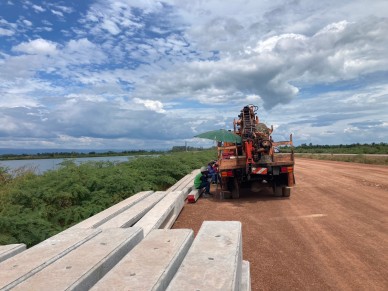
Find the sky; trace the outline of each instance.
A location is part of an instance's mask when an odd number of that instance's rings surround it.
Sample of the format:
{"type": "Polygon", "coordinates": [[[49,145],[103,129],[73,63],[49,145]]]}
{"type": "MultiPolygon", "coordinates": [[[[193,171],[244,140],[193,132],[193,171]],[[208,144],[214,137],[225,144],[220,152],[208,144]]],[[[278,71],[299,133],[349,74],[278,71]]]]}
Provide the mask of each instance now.
{"type": "Polygon", "coordinates": [[[0,148],[31,149],[107,149],[112,150],[151,149],[169,149],[173,146],[212,146],[212,141],[194,138],[196,134],[215,129],[231,129],[242,108],[249,104],[257,105],[260,121],[274,127],[273,137],[274,141],[287,140],[292,132],[294,144],[339,144],[388,142],[388,1],[384,0],[292,0],[288,1],[240,0],[231,1],[219,0],[168,0],[164,1],[148,0],[0,0],[0,148]]]}

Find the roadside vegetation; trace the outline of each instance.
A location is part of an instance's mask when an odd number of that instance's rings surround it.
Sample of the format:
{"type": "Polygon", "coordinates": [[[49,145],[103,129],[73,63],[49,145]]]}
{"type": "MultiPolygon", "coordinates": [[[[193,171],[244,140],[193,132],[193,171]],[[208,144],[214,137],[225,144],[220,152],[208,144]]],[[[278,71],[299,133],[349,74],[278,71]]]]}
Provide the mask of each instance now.
{"type": "Polygon", "coordinates": [[[29,168],[11,174],[7,168],[0,167],[0,244],[23,243],[32,246],[61,231],[141,191],[150,190],[158,191],[165,190],[187,174],[216,158],[216,149],[199,151],[166,153],[155,156],[140,157],[129,162],[118,163],[108,162],[90,162],[78,165],[72,160],[65,160],[58,170],[52,170],[39,175],[29,168]]]}
{"type": "Polygon", "coordinates": [[[298,158],[304,158],[322,160],[340,161],[345,162],[360,163],[369,164],[384,165],[388,165],[388,157],[386,156],[369,156],[362,154],[353,155],[329,154],[298,154],[297,152],[296,156],[296,160],[298,158]]]}
{"type": "MultiPolygon", "coordinates": [[[[360,163],[371,164],[388,165],[388,157],[379,155],[388,155],[388,143],[381,143],[363,144],[337,145],[324,145],[302,144],[299,146],[294,147],[294,152],[297,157],[313,159],[338,161],[360,163]]],[[[280,147],[280,152],[291,152],[291,147],[280,147]]]]}
{"type": "MultiPolygon", "coordinates": [[[[312,143],[308,144],[302,144],[298,146],[294,147],[294,153],[307,153],[316,154],[320,153],[333,154],[388,154],[388,143],[380,143],[362,144],[356,143],[358,144],[342,145],[343,144],[337,145],[313,145],[312,143]]],[[[283,152],[290,152],[290,148],[282,147],[281,150],[283,152]]]]}

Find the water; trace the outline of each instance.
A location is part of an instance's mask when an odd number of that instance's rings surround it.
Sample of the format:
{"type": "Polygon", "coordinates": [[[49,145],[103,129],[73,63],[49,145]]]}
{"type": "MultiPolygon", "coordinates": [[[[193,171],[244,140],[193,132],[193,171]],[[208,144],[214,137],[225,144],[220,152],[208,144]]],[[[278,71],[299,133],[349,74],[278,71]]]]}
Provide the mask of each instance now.
{"type": "Polygon", "coordinates": [[[127,162],[137,157],[135,156],[110,156],[108,157],[88,157],[84,158],[64,159],[40,159],[20,160],[0,161],[0,167],[8,168],[12,171],[24,167],[31,169],[36,169],[37,174],[41,174],[44,172],[49,170],[53,170],[57,169],[64,160],[74,160],[78,164],[79,164],[91,161],[95,161],[95,162],[99,161],[122,162],[127,162]]]}

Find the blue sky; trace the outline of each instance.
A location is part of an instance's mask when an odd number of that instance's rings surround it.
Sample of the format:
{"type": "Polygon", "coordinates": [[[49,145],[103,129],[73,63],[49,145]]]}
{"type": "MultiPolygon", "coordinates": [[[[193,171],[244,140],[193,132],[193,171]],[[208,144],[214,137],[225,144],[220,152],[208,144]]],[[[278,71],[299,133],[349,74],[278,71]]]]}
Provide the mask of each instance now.
{"type": "Polygon", "coordinates": [[[67,1],[5,0],[0,2],[0,148],[85,149],[168,149],[175,145],[207,146],[213,144],[192,136],[205,131],[222,128],[229,129],[243,106],[253,104],[259,106],[260,120],[275,127],[274,140],[285,140],[292,132],[295,143],[334,144],[388,142],[388,2],[384,0],[322,1],[276,1],[239,0],[234,1],[202,0],[183,1],[123,0],[67,1]]]}

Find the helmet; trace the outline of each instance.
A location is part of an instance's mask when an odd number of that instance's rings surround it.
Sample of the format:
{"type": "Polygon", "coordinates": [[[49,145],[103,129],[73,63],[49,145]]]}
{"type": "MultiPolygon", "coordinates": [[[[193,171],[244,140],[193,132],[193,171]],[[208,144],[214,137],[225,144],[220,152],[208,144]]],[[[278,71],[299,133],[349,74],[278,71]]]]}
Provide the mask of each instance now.
{"type": "Polygon", "coordinates": [[[203,165],[200,169],[201,172],[206,172],[207,170],[208,169],[204,166],[203,165]]]}

